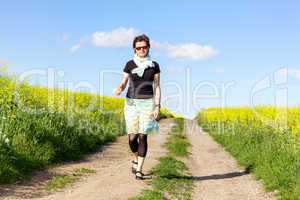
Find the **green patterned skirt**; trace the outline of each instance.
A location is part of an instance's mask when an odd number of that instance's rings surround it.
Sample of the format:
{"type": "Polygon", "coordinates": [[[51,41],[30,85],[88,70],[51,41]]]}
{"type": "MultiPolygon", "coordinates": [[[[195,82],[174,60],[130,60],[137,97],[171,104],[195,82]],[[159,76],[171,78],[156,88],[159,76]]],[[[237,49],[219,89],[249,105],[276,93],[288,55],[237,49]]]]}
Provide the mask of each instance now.
{"type": "Polygon", "coordinates": [[[154,102],[154,98],[144,99],[139,99],[127,98],[126,96],[125,102],[124,111],[126,126],[126,130],[127,134],[133,133],[135,134],[140,133],[147,134],[154,133],[158,133],[159,131],[159,124],[155,119],[153,115],[153,112],[155,108],[154,102]]]}

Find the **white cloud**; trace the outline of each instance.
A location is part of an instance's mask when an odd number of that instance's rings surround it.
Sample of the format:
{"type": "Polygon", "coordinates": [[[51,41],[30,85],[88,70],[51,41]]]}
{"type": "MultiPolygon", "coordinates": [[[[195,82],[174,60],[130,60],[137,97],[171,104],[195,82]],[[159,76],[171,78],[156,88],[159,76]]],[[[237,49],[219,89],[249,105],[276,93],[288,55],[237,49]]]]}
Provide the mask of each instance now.
{"type": "Polygon", "coordinates": [[[109,32],[96,32],[92,34],[92,44],[98,47],[125,47],[129,46],[136,35],[140,34],[140,31],[134,28],[128,28],[120,27],[118,28],[113,30],[109,32]]]}
{"type": "Polygon", "coordinates": [[[72,53],[76,51],[80,48],[81,48],[81,43],[77,43],[79,44],[74,44],[76,45],[72,46],[70,50],[72,53]]]}
{"type": "Polygon", "coordinates": [[[102,31],[95,32],[93,33],[89,36],[82,38],[81,38],[80,42],[72,46],[70,50],[71,52],[75,52],[81,48],[83,44],[88,42],[97,47],[105,48],[112,47],[125,47],[130,46],[131,43],[136,35],[140,34],[142,33],[138,30],[134,28],[128,28],[120,27],[108,32],[102,31]]]}
{"type": "MultiPolygon", "coordinates": [[[[81,38],[80,42],[71,47],[70,51],[74,52],[80,49],[84,43],[88,42],[97,47],[104,48],[115,47],[127,47],[131,46],[131,44],[135,36],[143,33],[137,29],[130,27],[131,28],[120,27],[109,31],[101,31],[95,32],[85,38],[81,38]]],[[[187,43],[177,44],[173,44],[151,40],[151,47],[167,54],[169,57],[179,59],[187,59],[200,60],[209,59],[217,55],[218,51],[214,48],[208,45],[201,45],[193,42],[187,43]]]]}
{"type": "Polygon", "coordinates": [[[188,43],[178,44],[162,43],[154,41],[151,43],[153,47],[159,50],[161,50],[167,53],[169,57],[173,58],[182,59],[187,59],[200,60],[209,59],[217,55],[218,51],[212,47],[207,45],[200,45],[196,43],[188,43]]]}
{"type": "Polygon", "coordinates": [[[78,43],[74,45],[70,48],[70,51],[73,53],[81,48],[83,45],[84,44],[90,41],[90,36],[86,36],[82,37],[78,43]]]}

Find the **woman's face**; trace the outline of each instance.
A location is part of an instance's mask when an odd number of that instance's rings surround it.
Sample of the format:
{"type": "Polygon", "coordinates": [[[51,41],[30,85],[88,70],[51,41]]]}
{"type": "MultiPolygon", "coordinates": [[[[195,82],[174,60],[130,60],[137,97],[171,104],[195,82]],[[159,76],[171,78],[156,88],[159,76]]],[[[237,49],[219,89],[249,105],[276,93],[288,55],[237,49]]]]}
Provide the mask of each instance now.
{"type": "Polygon", "coordinates": [[[139,41],[141,42],[136,42],[135,46],[135,50],[136,54],[140,57],[145,57],[147,56],[149,51],[149,47],[148,47],[146,42],[144,41],[139,41]]]}

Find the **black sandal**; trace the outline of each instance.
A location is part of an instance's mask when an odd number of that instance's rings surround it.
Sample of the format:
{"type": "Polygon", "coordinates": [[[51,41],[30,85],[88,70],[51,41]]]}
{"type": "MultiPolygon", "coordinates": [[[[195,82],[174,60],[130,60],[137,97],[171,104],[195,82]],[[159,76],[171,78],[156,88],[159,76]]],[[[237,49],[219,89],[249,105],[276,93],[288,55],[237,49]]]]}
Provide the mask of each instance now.
{"type": "Polygon", "coordinates": [[[145,175],[140,171],[136,171],[136,173],[136,177],[134,177],[138,180],[142,180],[145,178],[143,176],[145,175]],[[138,176],[137,174],[140,174],[142,176],[138,176]]]}
{"type": "MultiPolygon", "coordinates": [[[[132,167],[131,170],[132,168],[132,173],[136,173],[136,168],[132,166],[132,167]]],[[[132,163],[137,165],[138,163],[139,162],[132,161],[132,163]]]]}

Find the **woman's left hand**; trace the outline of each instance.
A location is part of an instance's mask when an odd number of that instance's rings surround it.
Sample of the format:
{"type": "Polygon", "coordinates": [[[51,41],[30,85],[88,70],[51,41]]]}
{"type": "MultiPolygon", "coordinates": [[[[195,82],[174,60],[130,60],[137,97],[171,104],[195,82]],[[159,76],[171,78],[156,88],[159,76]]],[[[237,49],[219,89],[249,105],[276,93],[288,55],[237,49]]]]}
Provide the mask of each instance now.
{"type": "Polygon", "coordinates": [[[160,108],[159,107],[155,107],[155,110],[153,111],[153,115],[155,119],[158,119],[160,111],[160,108]]]}

